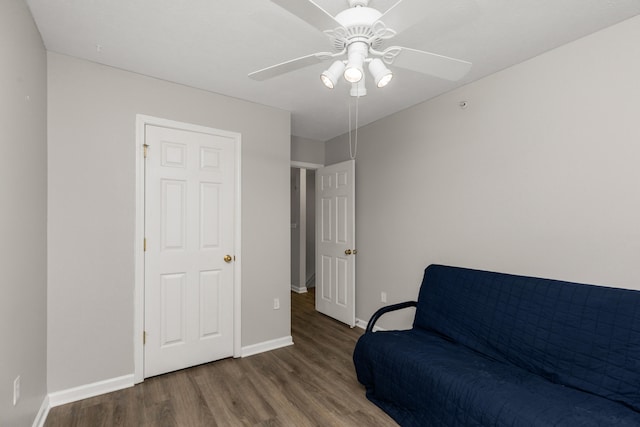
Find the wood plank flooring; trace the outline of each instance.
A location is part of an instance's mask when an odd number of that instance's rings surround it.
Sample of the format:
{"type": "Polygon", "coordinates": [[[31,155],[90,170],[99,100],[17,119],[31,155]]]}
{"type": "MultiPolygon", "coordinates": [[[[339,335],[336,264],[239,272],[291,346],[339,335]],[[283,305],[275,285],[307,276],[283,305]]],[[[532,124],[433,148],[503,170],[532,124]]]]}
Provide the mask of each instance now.
{"type": "Polygon", "coordinates": [[[306,294],[292,294],[292,333],[295,345],[241,359],[227,359],[148,379],[135,387],[52,408],[44,427],[126,427],[277,426],[397,426],[392,419],[365,398],[364,388],[357,382],[351,356],[355,342],[363,332],[360,328],[352,329],[315,311],[313,291],[306,294]]]}

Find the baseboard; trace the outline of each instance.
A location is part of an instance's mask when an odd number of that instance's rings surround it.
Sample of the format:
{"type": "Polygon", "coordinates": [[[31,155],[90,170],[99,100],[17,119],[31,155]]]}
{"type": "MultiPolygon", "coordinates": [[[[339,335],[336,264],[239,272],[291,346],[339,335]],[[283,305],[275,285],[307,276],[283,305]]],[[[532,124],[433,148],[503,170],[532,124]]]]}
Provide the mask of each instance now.
{"type": "MultiPolygon", "coordinates": [[[[368,326],[368,322],[361,319],[356,318],[356,327],[358,327],[366,330],[367,326],[368,326]]],[[[380,331],[384,331],[385,329],[378,326],[374,326],[373,331],[374,332],[380,331]]]]}
{"type": "Polygon", "coordinates": [[[291,288],[291,290],[296,293],[301,294],[309,292],[306,286],[294,285],[292,283],[291,288]]]}
{"type": "Polygon", "coordinates": [[[246,357],[265,352],[288,346],[293,345],[293,341],[291,336],[288,336],[277,339],[268,341],[243,347],[242,349],[241,357],[246,357]]]}
{"type": "Polygon", "coordinates": [[[310,285],[315,285],[316,274],[314,273],[313,273],[307,278],[306,282],[306,286],[309,287],[314,287],[310,285]]]}
{"type": "Polygon", "coordinates": [[[49,394],[49,403],[50,407],[54,407],[92,397],[134,386],[134,375],[130,374],[85,385],[55,392],[49,394]]]}
{"type": "Polygon", "coordinates": [[[50,401],[49,396],[45,396],[35,419],[31,427],[43,427],[44,425],[50,409],[50,401]]]}

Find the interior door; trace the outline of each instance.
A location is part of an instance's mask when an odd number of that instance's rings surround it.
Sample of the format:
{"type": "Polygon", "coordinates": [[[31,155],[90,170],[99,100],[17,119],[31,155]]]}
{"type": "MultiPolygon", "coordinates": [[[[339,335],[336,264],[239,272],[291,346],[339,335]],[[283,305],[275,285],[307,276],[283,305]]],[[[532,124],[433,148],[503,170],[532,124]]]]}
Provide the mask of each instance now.
{"type": "Polygon", "coordinates": [[[317,244],[316,261],[316,310],[338,320],[352,327],[355,325],[355,256],[357,252],[355,248],[355,160],[350,160],[341,163],[318,169],[316,173],[316,240],[317,244]]]}
{"type": "Polygon", "coordinates": [[[232,356],[234,340],[234,278],[233,259],[234,255],[235,139],[225,136],[147,125],[145,131],[146,152],[145,183],[145,317],[144,376],[148,377],[232,356]]]}

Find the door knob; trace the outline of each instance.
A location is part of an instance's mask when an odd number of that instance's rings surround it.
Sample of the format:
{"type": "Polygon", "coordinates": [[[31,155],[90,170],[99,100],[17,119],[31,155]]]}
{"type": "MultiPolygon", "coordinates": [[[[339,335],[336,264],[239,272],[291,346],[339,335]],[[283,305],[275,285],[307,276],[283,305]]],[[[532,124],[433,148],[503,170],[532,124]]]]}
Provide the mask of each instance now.
{"type": "Polygon", "coordinates": [[[230,263],[232,261],[232,257],[229,255],[225,255],[224,258],[223,258],[226,263],[230,263]]]}
{"type": "Polygon", "coordinates": [[[351,255],[352,253],[353,252],[349,249],[348,249],[346,250],[345,251],[345,255],[351,255]]]}

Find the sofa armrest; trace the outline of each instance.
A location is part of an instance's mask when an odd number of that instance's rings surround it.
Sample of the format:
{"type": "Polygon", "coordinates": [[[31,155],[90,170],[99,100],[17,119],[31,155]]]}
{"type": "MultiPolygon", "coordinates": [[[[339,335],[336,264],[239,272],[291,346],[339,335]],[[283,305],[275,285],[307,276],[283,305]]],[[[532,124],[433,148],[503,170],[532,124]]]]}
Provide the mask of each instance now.
{"type": "Polygon", "coordinates": [[[390,312],[410,307],[417,307],[417,301],[408,301],[404,302],[385,306],[377,310],[371,317],[368,323],[365,333],[373,332],[373,328],[378,319],[384,314],[390,312]]]}

